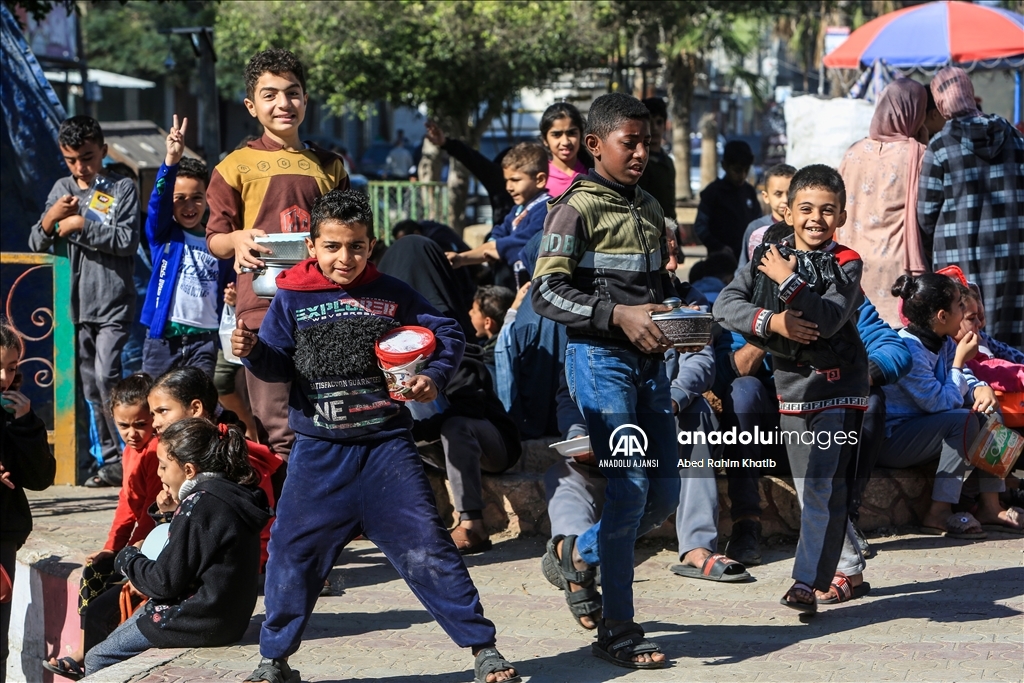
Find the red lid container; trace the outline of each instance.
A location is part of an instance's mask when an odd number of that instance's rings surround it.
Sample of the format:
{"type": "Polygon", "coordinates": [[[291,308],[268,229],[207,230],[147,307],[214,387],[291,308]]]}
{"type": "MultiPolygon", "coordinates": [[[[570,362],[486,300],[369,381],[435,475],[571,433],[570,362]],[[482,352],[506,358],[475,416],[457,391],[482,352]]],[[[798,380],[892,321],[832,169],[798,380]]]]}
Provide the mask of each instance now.
{"type": "Polygon", "coordinates": [[[403,326],[393,330],[376,341],[375,346],[375,353],[385,368],[401,366],[414,361],[418,357],[429,358],[433,353],[436,346],[436,340],[434,334],[427,328],[416,326],[403,326]]]}

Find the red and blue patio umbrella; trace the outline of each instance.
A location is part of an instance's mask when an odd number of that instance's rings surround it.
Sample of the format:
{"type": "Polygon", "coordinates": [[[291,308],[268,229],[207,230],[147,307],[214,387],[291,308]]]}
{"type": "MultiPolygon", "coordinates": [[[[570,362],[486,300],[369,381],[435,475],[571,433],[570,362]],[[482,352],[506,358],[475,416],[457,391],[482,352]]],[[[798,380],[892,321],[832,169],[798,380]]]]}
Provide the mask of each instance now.
{"type": "Polygon", "coordinates": [[[857,69],[880,60],[895,68],[931,68],[954,64],[970,66],[978,62],[987,62],[985,68],[1016,67],[1020,64],[996,64],[992,61],[1024,56],[1024,16],[1000,8],[955,1],[942,1],[909,7],[876,18],[853,32],[841,46],[823,59],[826,67],[838,69],[857,69]]]}

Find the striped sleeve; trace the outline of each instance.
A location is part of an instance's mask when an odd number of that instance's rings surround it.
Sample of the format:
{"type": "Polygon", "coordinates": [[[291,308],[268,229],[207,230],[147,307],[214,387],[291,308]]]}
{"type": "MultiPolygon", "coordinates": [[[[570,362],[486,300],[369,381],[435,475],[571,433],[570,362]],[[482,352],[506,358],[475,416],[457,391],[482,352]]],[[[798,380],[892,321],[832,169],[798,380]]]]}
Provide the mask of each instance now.
{"type": "Polygon", "coordinates": [[[548,212],[544,225],[539,255],[531,289],[531,301],[537,313],[564,325],[570,329],[608,331],[614,302],[602,301],[596,294],[587,294],[574,286],[573,275],[588,245],[588,238],[582,217],[576,209],[567,204],[558,204],[548,212]]]}

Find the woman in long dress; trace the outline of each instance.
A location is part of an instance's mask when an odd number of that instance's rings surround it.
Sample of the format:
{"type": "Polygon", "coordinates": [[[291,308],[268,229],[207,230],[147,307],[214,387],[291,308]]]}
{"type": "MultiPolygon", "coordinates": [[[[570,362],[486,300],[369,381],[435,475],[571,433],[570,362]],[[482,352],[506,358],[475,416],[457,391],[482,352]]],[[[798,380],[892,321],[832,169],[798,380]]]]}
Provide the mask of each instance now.
{"type": "Polygon", "coordinates": [[[836,241],[859,252],[863,263],[862,288],[883,319],[895,328],[903,327],[897,311],[897,300],[889,293],[898,276],[906,274],[915,276],[930,270],[923,253],[916,214],[919,176],[927,135],[924,123],[926,115],[927,95],[925,87],[909,79],[897,79],[884,89],[877,103],[868,137],[852,145],[846,153],[839,169],[846,186],[848,215],[845,225],[837,230],[836,241]]]}

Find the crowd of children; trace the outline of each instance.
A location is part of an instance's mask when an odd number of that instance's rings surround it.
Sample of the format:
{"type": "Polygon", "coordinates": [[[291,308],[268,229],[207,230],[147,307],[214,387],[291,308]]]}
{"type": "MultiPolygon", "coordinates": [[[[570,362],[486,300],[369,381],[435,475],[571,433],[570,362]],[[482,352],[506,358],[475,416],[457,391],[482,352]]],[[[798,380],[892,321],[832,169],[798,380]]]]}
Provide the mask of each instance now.
{"type": "MultiPolygon", "coordinates": [[[[265,133],[224,158],[212,172],[184,154],[188,120],[174,118],[148,209],[144,231],[154,266],[143,310],[143,372],[121,379],[120,354],[134,310],[133,257],[140,238],[135,184],[103,170],[104,134],[90,117],[71,117],[60,129],[60,146],[72,176],[56,183],[29,243],[38,252],[65,240],[72,263],[81,374],[103,469],[79,463],[84,478],[96,485],[116,480],[122,488],[107,542],[87,557],[80,592],[81,638],[69,655],[44,660],[43,667],[73,681],[154,647],[214,647],[238,641],[249,624],[263,575],[266,617],[260,629],[260,663],[246,681],[296,683],[300,675],[289,664],[337,556],[358,535],[375,543],[458,647],[470,648],[478,682],[520,681],[516,667],[503,657],[462,555],[489,550],[481,475],[503,473],[519,459],[522,438],[590,436],[590,454],[555,464],[545,476],[552,533],[540,566],[581,626],[597,631],[593,655],[628,668],[663,668],[669,661],[636,620],[632,589],[635,540],[676,512],[681,577],[744,582],[760,559],[759,469],[729,469],[734,531],[724,554],[718,552],[715,470],[680,472],[679,459],[710,460],[711,447],[680,445],[676,434],[729,428],[829,435],[770,447],[748,442],[724,447],[725,459],[756,460],[769,452],[788,462],[802,513],[791,584],[780,603],[803,613],[865,595],[868,546],[856,525],[860,498],[873,465],[903,469],[938,460],[930,509],[921,521],[923,533],[982,539],[989,530],[1024,533],[1020,483],[969,467],[966,452],[989,418],[1010,408],[1001,398],[1024,391],[1024,354],[986,335],[983,291],[944,275],[900,269],[880,307],[904,322],[898,333],[864,295],[865,258],[835,238],[847,221],[848,188],[840,171],[822,165],[768,168],[761,203],[746,179],[754,157],[745,142],[729,142],[722,160],[725,176],[704,190],[695,228],[710,253],[681,282],[674,219],[674,170],[661,142],[668,114],[663,101],[610,93],[594,100],[585,123],[576,107],[560,102],[543,113],[540,143],[519,143],[493,163],[429,126],[431,141],[472,164],[504,210],[486,242],[471,250],[445,225],[403,224],[391,249],[379,248],[372,208],[364,195],[350,190],[343,161],[298,136],[308,100],[303,66],[288,50],[270,49],[255,55],[246,69],[246,107],[265,133]],[[398,327],[428,329],[436,348],[412,373],[400,401],[379,367],[374,342],[398,327]],[[254,237],[304,232],[309,258],[278,276],[272,301],[254,294],[252,273],[272,250],[254,237]],[[711,344],[675,348],[652,317],[678,304],[716,317],[711,344]],[[459,524],[447,530],[437,511],[424,465],[442,470],[451,482],[459,524]],[[625,425],[644,434],[643,460],[622,459],[615,439],[625,425]],[[225,304],[238,319],[227,349],[217,341],[225,304]],[[495,284],[475,287],[481,265],[495,284]]],[[[32,528],[25,490],[46,488],[56,472],[43,425],[16,384],[21,338],[0,325],[3,460],[0,499],[3,569],[13,578],[15,553],[32,528]]],[[[884,100],[889,114],[913,96],[913,128],[924,126],[923,93],[903,83],[884,100]]],[[[936,95],[951,116],[978,117],[936,95]]],[[[10,610],[3,605],[4,659],[10,610]]],[[[924,151],[884,127],[914,154],[924,151]]]]}

